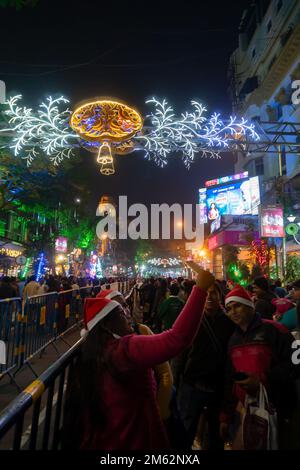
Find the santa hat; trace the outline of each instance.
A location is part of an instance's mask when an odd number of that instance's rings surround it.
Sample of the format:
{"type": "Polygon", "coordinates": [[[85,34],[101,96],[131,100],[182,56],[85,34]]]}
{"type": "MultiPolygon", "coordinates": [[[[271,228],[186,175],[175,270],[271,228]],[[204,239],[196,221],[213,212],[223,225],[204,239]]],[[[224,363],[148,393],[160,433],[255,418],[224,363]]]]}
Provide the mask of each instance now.
{"type": "Polygon", "coordinates": [[[295,307],[295,304],[288,299],[284,298],[275,298],[271,300],[272,306],[273,304],[276,308],[276,314],[282,315],[289,310],[295,307]]]}
{"type": "Polygon", "coordinates": [[[81,332],[81,336],[85,337],[92,328],[93,328],[115,308],[121,306],[118,302],[105,298],[86,298],[84,305],[84,322],[85,328],[81,332]]]}
{"type": "Polygon", "coordinates": [[[238,285],[237,285],[226,295],[225,300],[225,307],[228,303],[233,302],[238,302],[240,303],[248,306],[254,308],[254,304],[249,294],[242,286],[238,285]]]}
{"type": "Polygon", "coordinates": [[[101,298],[112,299],[117,296],[122,296],[124,295],[120,292],[115,290],[109,289],[104,289],[97,294],[96,298],[101,298]]]}

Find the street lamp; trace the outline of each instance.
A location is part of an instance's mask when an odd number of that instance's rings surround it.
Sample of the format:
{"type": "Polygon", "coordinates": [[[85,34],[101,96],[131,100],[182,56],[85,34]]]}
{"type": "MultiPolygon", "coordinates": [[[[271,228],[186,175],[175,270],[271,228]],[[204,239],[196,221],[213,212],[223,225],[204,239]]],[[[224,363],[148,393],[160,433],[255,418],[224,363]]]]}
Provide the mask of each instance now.
{"type": "Polygon", "coordinates": [[[291,223],[293,223],[295,221],[296,217],[292,215],[289,215],[287,218],[287,220],[291,223]]]}

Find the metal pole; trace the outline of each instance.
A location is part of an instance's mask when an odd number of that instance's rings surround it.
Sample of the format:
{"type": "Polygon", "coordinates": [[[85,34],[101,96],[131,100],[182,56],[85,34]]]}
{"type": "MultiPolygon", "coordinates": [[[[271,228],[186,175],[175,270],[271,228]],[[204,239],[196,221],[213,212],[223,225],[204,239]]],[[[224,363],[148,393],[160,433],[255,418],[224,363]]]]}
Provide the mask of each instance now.
{"type": "MultiPolygon", "coordinates": [[[[284,236],[282,239],[282,276],[284,280],[285,278],[286,258],[286,242],[285,233],[284,236]]],[[[278,147],[278,159],[279,173],[279,177],[282,177],[282,149],[280,144],[278,147]]],[[[283,217],[284,215],[284,204],[283,206],[283,217]]],[[[282,199],[282,203],[283,205],[283,201],[282,199]]]]}

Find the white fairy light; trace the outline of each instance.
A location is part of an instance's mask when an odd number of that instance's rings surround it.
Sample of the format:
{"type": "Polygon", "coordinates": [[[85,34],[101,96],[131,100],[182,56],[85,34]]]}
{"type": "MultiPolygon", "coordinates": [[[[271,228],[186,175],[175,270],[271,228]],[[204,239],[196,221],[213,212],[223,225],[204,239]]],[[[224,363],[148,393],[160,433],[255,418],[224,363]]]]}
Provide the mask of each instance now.
{"type": "Polygon", "coordinates": [[[34,159],[41,154],[41,151],[48,156],[50,160],[54,165],[58,165],[64,158],[68,158],[73,154],[72,147],[79,138],[77,134],[71,130],[68,121],[71,112],[68,108],[60,112],[58,106],[63,103],[68,103],[68,100],[62,96],[55,99],[48,97],[45,103],[42,103],[35,114],[31,108],[17,106],[22,97],[20,94],[9,99],[5,104],[9,107],[4,113],[9,119],[10,128],[6,129],[0,129],[2,133],[10,131],[13,135],[11,146],[9,147],[13,149],[15,156],[20,156],[27,161],[27,165],[30,166],[34,159]]]}
{"type": "MultiPolygon", "coordinates": [[[[146,117],[150,122],[150,126],[144,126],[143,134],[137,134],[132,138],[135,144],[134,150],[143,149],[145,158],[152,159],[161,167],[166,165],[171,154],[176,153],[180,154],[185,165],[189,168],[197,155],[203,158],[220,158],[220,152],[236,148],[237,140],[241,146],[244,139],[255,141],[260,140],[253,123],[249,123],[243,118],[230,117],[229,122],[223,122],[219,114],[214,113],[208,119],[205,115],[206,109],[201,103],[191,100],[192,110],[183,113],[177,118],[173,109],[166,100],[160,101],[153,97],[145,103],[154,105],[154,111],[146,117]]],[[[68,103],[67,99],[62,96],[56,99],[48,97],[35,113],[31,108],[18,106],[21,94],[11,98],[6,102],[7,110],[3,114],[8,117],[9,129],[0,129],[0,135],[12,137],[9,146],[13,150],[15,155],[26,160],[28,166],[41,154],[45,154],[54,165],[59,165],[64,159],[72,157],[74,148],[83,145],[82,138],[69,127],[69,118],[72,113],[69,109],[59,110],[59,105],[68,103]]]]}
{"type": "Polygon", "coordinates": [[[184,164],[189,167],[194,160],[196,154],[200,154],[203,158],[220,158],[220,151],[228,149],[235,143],[238,137],[249,137],[255,141],[260,140],[253,123],[249,123],[243,118],[240,120],[234,117],[230,117],[229,123],[225,123],[220,119],[220,115],[216,113],[212,114],[208,120],[204,115],[206,109],[202,104],[195,101],[190,101],[195,111],[182,113],[179,119],[176,118],[173,108],[169,106],[165,99],[161,102],[154,97],[146,102],[154,104],[156,110],[148,116],[152,125],[145,129],[145,134],[133,137],[146,149],[146,158],[155,160],[155,162],[162,166],[166,164],[168,157],[171,152],[177,152],[181,154],[184,164]]]}

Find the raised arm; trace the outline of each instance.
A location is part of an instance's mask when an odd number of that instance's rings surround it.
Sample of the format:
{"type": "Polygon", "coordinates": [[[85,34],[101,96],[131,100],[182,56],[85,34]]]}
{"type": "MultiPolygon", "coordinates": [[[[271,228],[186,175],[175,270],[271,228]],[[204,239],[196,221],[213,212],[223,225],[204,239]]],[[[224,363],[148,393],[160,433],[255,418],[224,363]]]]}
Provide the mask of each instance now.
{"type": "Polygon", "coordinates": [[[176,356],[187,347],[190,345],[198,330],[201,323],[206,297],[206,291],[215,280],[212,275],[193,264],[193,269],[198,270],[197,285],[193,287],[192,293],[182,311],[171,329],[162,333],[151,336],[140,336],[132,335],[121,338],[112,353],[112,359],[119,368],[138,367],[152,367],[176,356]]]}

